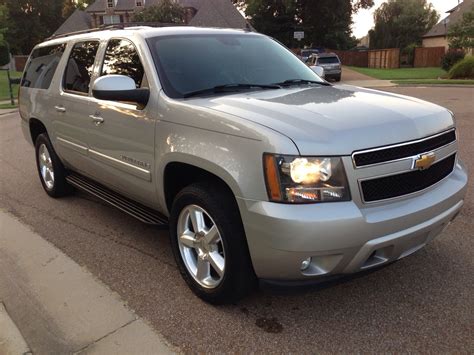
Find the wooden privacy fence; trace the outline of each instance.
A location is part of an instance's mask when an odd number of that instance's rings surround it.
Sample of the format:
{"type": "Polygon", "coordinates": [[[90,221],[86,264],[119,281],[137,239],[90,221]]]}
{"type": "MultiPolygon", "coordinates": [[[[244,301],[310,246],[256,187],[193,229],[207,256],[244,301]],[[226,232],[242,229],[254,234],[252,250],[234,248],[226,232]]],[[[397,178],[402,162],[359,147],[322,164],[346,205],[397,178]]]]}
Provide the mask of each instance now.
{"type": "Polygon", "coordinates": [[[29,56],[23,55],[15,55],[13,59],[14,61],[15,70],[18,71],[22,72],[23,71],[27,61],[28,57],[29,56]]]}
{"type": "Polygon", "coordinates": [[[368,51],[368,68],[384,68],[391,69],[400,67],[400,49],[396,48],[388,49],[372,50],[368,51]]]}
{"type": "Polygon", "coordinates": [[[336,53],[339,57],[343,65],[351,66],[375,68],[400,68],[400,49],[394,48],[396,49],[387,49],[363,51],[349,51],[331,50],[327,51],[336,53]]]}
{"type": "Polygon", "coordinates": [[[333,52],[337,54],[341,61],[343,65],[350,66],[363,67],[367,67],[368,65],[368,52],[366,51],[350,51],[332,50],[328,50],[328,52],[333,52]]]}
{"type": "Polygon", "coordinates": [[[414,54],[414,67],[437,67],[441,66],[442,59],[445,54],[445,47],[416,47],[414,54]]]}

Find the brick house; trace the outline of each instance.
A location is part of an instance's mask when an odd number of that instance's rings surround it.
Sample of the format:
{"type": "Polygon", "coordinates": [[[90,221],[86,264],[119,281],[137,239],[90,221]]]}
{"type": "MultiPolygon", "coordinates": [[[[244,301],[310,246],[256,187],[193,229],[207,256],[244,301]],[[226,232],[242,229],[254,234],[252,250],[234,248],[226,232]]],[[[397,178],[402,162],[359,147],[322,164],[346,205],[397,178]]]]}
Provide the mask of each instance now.
{"type": "MultiPolygon", "coordinates": [[[[101,25],[122,24],[133,22],[133,15],[148,7],[158,4],[162,0],[97,0],[83,11],[77,10],[68,18],[54,34],[60,34],[100,27],[101,25]]],[[[244,28],[250,25],[247,21],[235,7],[230,0],[174,0],[184,8],[185,12],[185,24],[191,26],[233,28],[244,28]]]]}
{"type": "Polygon", "coordinates": [[[447,35],[449,28],[454,24],[462,20],[463,14],[469,11],[474,5],[474,0],[465,0],[459,4],[455,7],[447,12],[449,15],[438,23],[428,32],[423,36],[423,47],[443,47],[447,50],[449,46],[447,35]]]}

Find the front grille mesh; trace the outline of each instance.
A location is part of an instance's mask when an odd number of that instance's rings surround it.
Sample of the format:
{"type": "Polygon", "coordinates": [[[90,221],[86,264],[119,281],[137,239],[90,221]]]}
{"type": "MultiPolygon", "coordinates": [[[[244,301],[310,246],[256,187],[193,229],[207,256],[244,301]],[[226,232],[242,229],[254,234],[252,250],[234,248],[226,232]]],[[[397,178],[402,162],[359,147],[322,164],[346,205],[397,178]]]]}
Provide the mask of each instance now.
{"type": "Polygon", "coordinates": [[[380,163],[413,156],[439,148],[455,141],[456,139],[455,131],[453,130],[441,135],[422,141],[395,147],[367,152],[355,153],[354,158],[355,166],[360,167],[380,163]]]}
{"type": "Polygon", "coordinates": [[[426,170],[418,170],[395,175],[368,180],[361,182],[362,193],[365,202],[377,201],[401,196],[423,190],[447,177],[453,171],[456,157],[454,154],[449,157],[442,160],[436,163],[426,170]]]}

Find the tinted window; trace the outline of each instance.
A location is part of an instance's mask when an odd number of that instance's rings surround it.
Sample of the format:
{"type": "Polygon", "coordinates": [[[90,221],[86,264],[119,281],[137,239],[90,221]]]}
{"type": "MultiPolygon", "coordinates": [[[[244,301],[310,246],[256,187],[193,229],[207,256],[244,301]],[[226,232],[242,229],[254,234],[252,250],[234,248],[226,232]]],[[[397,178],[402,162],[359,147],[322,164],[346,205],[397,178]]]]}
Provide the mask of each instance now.
{"type": "Polygon", "coordinates": [[[267,37],[248,33],[249,34],[232,34],[164,36],[148,39],[166,95],[175,98],[182,97],[187,93],[229,84],[272,84],[297,79],[322,81],[317,75],[291,52],[275,41],[267,37]]]}
{"type": "Polygon", "coordinates": [[[339,59],[336,57],[322,57],[318,59],[318,63],[321,64],[337,64],[339,63],[339,59]]]}
{"type": "Polygon", "coordinates": [[[48,89],[50,85],[59,62],[65,49],[65,44],[61,44],[59,45],[49,46],[35,49],[31,54],[21,81],[21,86],[26,87],[44,89],[48,89]]]}
{"type": "Polygon", "coordinates": [[[144,70],[134,45],[129,40],[113,39],[108,42],[101,75],[115,74],[124,75],[132,78],[135,82],[137,88],[141,87],[144,74],[144,70]]]}
{"type": "Polygon", "coordinates": [[[88,42],[84,42],[76,43],[73,48],[70,55],[64,77],[64,89],[70,91],[82,93],[88,93],[94,63],[97,50],[99,46],[99,42],[95,41],[90,41],[88,42]]]}

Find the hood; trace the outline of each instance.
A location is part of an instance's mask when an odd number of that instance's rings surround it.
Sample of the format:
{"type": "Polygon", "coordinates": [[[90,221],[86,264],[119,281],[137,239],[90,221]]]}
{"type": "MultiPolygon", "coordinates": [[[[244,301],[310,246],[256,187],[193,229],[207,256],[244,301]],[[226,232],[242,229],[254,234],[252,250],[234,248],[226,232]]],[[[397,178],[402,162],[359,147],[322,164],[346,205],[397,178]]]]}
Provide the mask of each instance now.
{"type": "Polygon", "coordinates": [[[328,86],[287,88],[275,90],[266,90],[235,94],[218,97],[194,99],[193,104],[240,117],[270,128],[277,131],[293,140],[302,155],[350,155],[353,151],[413,140],[428,136],[453,127],[453,121],[449,111],[437,105],[413,98],[380,91],[342,85],[338,86],[328,86]]]}

